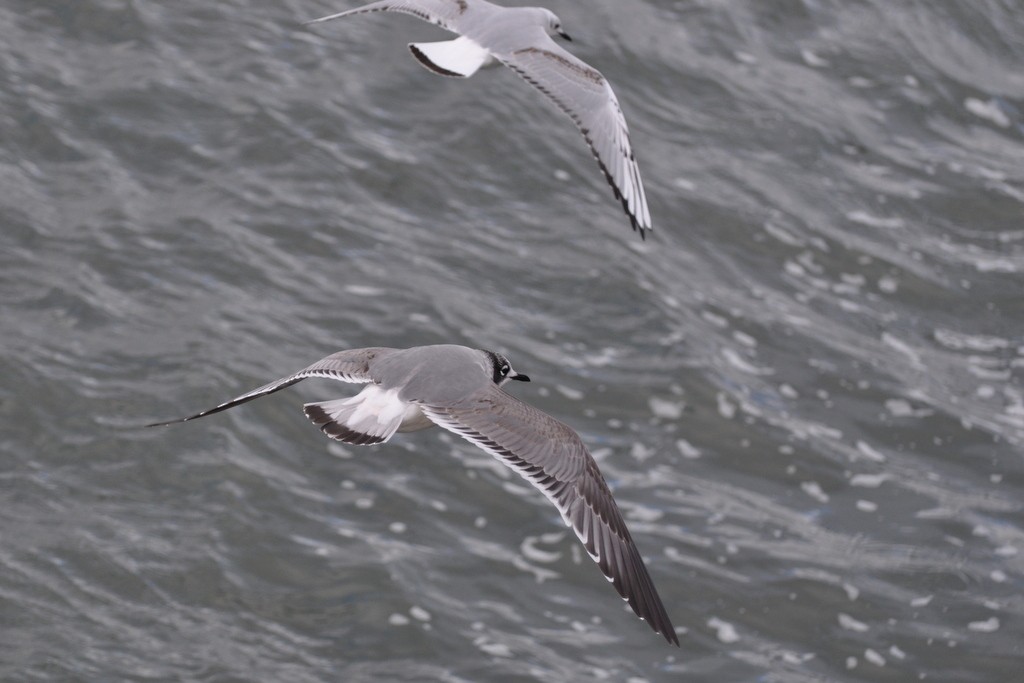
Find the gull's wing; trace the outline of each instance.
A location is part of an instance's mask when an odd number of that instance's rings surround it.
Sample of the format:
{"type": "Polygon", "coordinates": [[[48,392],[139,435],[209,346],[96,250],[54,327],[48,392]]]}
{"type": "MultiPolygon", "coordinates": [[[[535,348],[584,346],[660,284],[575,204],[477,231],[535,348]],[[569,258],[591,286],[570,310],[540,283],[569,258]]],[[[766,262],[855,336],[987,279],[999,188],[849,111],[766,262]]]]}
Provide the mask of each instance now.
{"type": "Polygon", "coordinates": [[[376,12],[394,12],[408,14],[430,23],[434,24],[453,32],[459,32],[456,28],[459,18],[465,13],[468,8],[467,0],[384,0],[319,18],[305,23],[310,24],[318,23],[357,14],[376,12]]]}
{"type": "Polygon", "coordinates": [[[630,219],[633,228],[644,237],[644,231],[652,227],[646,198],[637,164],[631,146],[627,125],[614,92],[601,73],[559,46],[542,30],[538,29],[532,46],[494,56],[547,96],[574,121],[584,136],[605,176],[630,219]]]}
{"type": "Polygon", "coordinates": [[[272,382],[210,409],[187,417],[145,425],[149,427],[162,426],[191,420],[219,412],[286,388],[307,378],[314,377],[328,378],[351,383],[368,383],[372,381],[369,365],[376,358],[397,351],[387,347],[373,347],[337,352],[317,362],[298,372],[272,382]]]}
{"type": "Polygon", "coordinates": [[[420,405],[423,412],[436,424],[462,437],[493,455],[536,487],[557,507],[567,525],[571,526],[601,570],[637,615],[671,643],[678,645],[678,638],[648,572],[596,463],[576,432],[563,423],[507,394],[495,385],[490,385],[453,405],[439,406],[420,405]]]}

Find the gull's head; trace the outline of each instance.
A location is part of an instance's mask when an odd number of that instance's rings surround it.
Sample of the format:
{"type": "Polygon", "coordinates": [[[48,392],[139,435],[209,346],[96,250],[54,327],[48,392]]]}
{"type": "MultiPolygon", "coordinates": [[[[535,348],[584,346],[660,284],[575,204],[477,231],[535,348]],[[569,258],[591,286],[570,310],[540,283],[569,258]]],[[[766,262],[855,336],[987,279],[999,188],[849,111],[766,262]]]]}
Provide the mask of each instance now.
{"type": "Polygon", "coordinates": [[[546,9],[542,9],[546,25],[547,32],[552,35],[557,35],[568,41],[572,40],[568,34],[564,30],[558,17],[552,12],[546,9]]]}
{"type": "Polygon", "coordinates": [[[530,378],[526,375],[514,372],[507,358],[501,354],[489,351],[484,351],[490,361],[492,368],[492,380],[496,385],[501,386],[511,380],[529,382],[530,378]]]}

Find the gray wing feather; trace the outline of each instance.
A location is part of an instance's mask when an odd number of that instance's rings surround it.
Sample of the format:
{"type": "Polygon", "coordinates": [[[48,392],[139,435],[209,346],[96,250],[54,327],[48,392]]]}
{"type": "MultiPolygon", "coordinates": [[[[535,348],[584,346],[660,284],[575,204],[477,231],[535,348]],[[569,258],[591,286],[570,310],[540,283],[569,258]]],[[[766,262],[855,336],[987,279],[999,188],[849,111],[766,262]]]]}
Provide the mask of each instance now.
{"type": "Polygon", "coordinates": [[[376,12],[393,12],[407,14],[457,33],[455,26],[458,19],[468,8],[466,0],[383,0],[313,20],[305,23],[310,24],[319,23],[352,15],[376,12]]]}
{"type": "Polygon", "coordinates": [[[652,227],[645,193],[631,144],[627,125],[615,94],[601,73],[559,46],[545,33],[539,30],[535,46],[496,55],[499,60],[543,93],[574,121],[584,136],[601,169],[631,221],[632,227],[644,237],[644,231],[652,227]]]}
{"type": "Polygon", "coordinates": [[[571,526],[601,570],[637,615],[671,643],[678,645],[678,639],[670,620],[610,491],[593,458],[577,433],[565,424],[511,396],[493,384],[452,406],[421,406],[425,414],[438,425],[462,437],[493,455],[538,488],[558,509],[567,525],[571,526]]]}
{"type": "Polygon", "coordinates": [[[368,383],[372,381],[370,365],[373,360],[383,355],[392,353],[397,350],[380,346],[338,352],[316,362],[302,370],[267,384],[205,411],[186,417],[145,425],[149,427],[161,426],[187,421],[217,413],[288,387],[310,377],[320,377],[352,383],[368,383]]]}

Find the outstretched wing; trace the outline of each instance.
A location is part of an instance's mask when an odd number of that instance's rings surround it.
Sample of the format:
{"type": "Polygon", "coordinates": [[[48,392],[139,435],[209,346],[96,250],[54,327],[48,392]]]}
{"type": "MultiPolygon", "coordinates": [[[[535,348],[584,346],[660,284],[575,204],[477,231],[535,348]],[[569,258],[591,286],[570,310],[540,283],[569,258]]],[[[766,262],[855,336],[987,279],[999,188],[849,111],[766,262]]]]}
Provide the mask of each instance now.
{"type": "Polygon", "coordinates": [[[430,23],[434,24],[453,32],[458,32],[457,27],[458,19],[465,13],[468,8],[467,0],[383,0],[323,17],[304,23],[314,24],[357,14],[377,12],[394,12],[408,14],[430,23]]]}
{"type": "Polygon", "coordinates": [[[644,237],[644,231],[652,228],[645,192],[632,148],[626,122],[614,92],[601,73],[559,46],[542,30],[538,29],[533,45],[494,56],[547,96],[576,123],[591,149],[601,169],[631,221],[632,227],[644,237]]]}
{"type": "Polygon", "coordinates": [[[208,410],[186,417],[145,425],[149,427],[162,426],[191,420],[219,412],[286,388],[304,379],[312,377],[320,377],[352,383],[367,383],[373,381],[369,368],[370,362],[382,355],[393,353],[396,349],[382,347],[372,347],[338,352],[319,361],[298,372],[274,381],[208,410]]]}
{"type": "Polygon", "coordinates": [[[490,385],[453,405],[441,406],[420,406],[427,417],[440,426],[459,435],[493,455],[536,487],[557,507],[567,525],[571,526],[601,570],[637,615],[671,643],[678,645],[678,638],[638,550],[633,541],[609,489],[594,460],[576,432],[563,423],[507,394],[495,385],[490,385]]]}

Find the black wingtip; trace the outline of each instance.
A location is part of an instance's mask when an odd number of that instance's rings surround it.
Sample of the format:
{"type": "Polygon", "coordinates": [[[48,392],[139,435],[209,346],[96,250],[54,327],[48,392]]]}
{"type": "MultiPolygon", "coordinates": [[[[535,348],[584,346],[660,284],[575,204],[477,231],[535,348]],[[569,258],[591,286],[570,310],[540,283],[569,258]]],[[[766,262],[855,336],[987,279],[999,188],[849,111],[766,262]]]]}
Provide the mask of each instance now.
{"type": "Polygon", "coordinates": [[[634,213],[631,209],[627,200],[620,190],[610,172],[599,155],[589,136],[589,131],[583,130],[583,134],[599,167],[607,182],[614,192],[615,199],[619,201],[623,209],[630,221],[631,228],[640,235],[642,241],[646,241],[646,230],[651,230],[651,228],[645,228],[639,221],[634,213]]]}
{"type": "Polygon", "coordinates": [[[194,416],[190,416],[190,417],[174,419],[166,421],[157,422],[144,425],[143,424],[143,428],[148,428],[168,426],[173,424],[182,423],[191,420],[194,416]]]}
{"type": "MultiPolygon", "coordinates": [[[[649,583],[647,587],[652,591],[648,596],[648,600],[644,610],[633,609],[641,619],[648,624],[654,632],[660,635],[671,645],[681,647],[674,627],[661,601],[654,588],[653,583],[649,583]],[[644,616],[640,616],[641,611],[645,612],[644,616]]],[[[647,576],[648,582],[651,577],[647,576]]]]}
{"type": "Polygon", "coordinates": [[[303,26],[307,26],[315,24],[321,23],[335,19],[340,18],[348,12],[340,12],[334,14],[322,16],[315,19],[302,21],[301,24],[303,26]]]}

